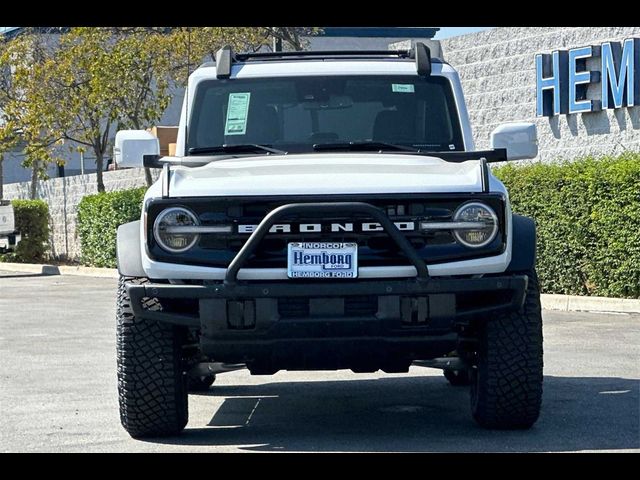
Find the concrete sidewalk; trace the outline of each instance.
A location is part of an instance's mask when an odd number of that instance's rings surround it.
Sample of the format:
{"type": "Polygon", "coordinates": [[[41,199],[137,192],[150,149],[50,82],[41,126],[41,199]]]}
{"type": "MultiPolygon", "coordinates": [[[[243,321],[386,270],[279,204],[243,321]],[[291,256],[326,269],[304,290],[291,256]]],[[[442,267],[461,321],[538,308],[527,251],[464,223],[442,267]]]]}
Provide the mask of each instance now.
{"type": "Polygon", "coordinates": [[[118,278],[118,274],[117,269],[76,266],[69,266],[41,264],[11,263],[6,263],[0,262],[0,270],[15,272],[32,273],[46,275],[70,275],[105,278],[118,278]]]}

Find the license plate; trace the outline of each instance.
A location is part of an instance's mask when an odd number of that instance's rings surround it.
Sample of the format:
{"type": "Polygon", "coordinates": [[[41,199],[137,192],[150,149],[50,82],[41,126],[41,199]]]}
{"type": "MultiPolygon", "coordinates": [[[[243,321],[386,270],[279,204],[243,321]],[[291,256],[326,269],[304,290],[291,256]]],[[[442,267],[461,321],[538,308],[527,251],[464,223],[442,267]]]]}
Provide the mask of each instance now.
{"type": "Polygon", "coordinates": [[[288,278],[356,278],[358,270],[357,263],[357,243],[321,242],[296,242],[288,244],[288,278]]]}

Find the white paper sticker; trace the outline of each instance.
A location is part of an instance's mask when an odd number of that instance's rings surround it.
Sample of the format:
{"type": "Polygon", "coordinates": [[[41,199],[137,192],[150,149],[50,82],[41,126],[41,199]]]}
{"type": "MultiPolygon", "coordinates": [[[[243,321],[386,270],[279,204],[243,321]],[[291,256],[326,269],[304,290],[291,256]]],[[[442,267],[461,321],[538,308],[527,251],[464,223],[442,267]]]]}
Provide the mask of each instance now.
{"type": "Polygon", "coordinates": [[[413,84],[392,84],[392,91],[398,93],[413,93],[415,92],[415,88],[413,84]]]}
{"type": "Polygon", "coordinates": [[[230,93],[229,97],[225,128],[225,135],[246,135],[246,130],[250,98],[250,92],[242,93],[230,93]]]}

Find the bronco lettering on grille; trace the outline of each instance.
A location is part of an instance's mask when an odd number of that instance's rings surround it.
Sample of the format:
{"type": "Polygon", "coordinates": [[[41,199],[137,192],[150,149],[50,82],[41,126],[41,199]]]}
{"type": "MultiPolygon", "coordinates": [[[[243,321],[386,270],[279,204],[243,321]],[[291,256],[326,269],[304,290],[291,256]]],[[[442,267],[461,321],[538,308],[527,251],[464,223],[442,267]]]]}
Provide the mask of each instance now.
{"type": "MultiPolygon", "coordinates": [[[[348,222],[346,223],[316,224],[305,223],[303,224],[276,224],[271,227],[269,233],[318,233],[323,231],[340,232],[353,232],[355,228],[353,223],[348,222]]],[[[378,222],[365,222],[358,225],[358,231],[365,232],[379,232],[384,230],[378,222]]],[[[410,221],[394,222],[397,228],[402,231],[414,231],[416,228],[416,222],[410,221]]],[[[238,234],[250,234],[256,229],[258,225],[238,225],[238,234]]]]}

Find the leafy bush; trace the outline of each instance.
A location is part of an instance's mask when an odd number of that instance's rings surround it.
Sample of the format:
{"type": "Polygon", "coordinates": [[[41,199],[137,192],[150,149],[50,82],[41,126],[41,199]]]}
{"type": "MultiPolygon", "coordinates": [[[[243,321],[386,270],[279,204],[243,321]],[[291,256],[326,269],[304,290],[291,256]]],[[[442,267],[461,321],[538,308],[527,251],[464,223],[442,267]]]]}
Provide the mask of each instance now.
{"type": "Polygon", "coordinates": [[[494,173],[503,181],[508,189],[514,212],[531,217],[536,221],[538,237],[537,266],[543,292],[569,294],[640,298],[640,154],[627,153],[617,157],[586,158],[575,161],[556,164],[534,164],[519,166],[511,164],[495,169],[494,173]]]}
{"type": "Polygon", "coordinates": [[[118,226],[128,222],[140,219],[142,203],[146,187],[103,193],[85,196],[78,205],[78,218],[77,223],[81,246],[81,260],[83,264],[90,266],[112,268],[116,266],[116,239],[118,226]]]}
{"type": "Polygon", "coordinates": [[[22,238],[16,247],[15,252],[8,253],[2,256],[2,260],[9,262],[30,263],[36,263],[44,260],[48,249],[49,233],[49,211],[47,203],[41,200],[13,200],[12,203],[14,211],[15,221],[15,229],[21,234],[22,238]]]}

